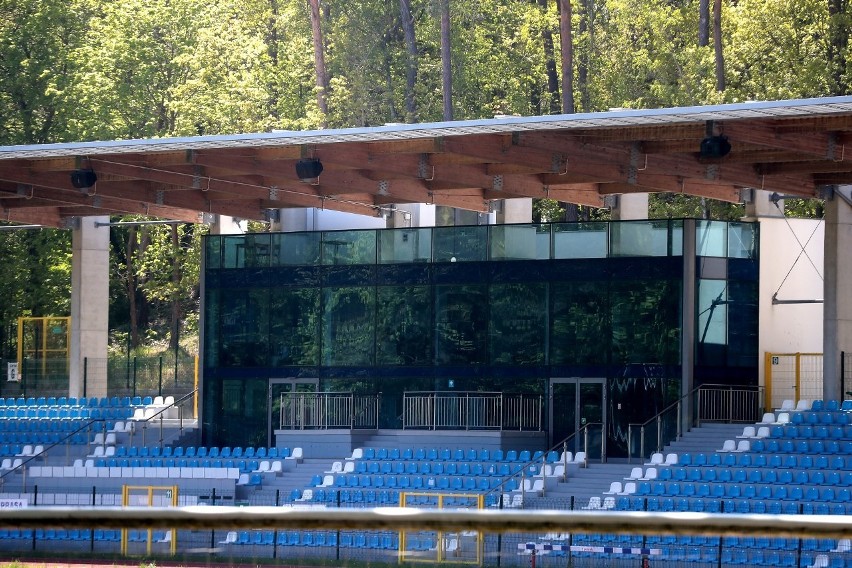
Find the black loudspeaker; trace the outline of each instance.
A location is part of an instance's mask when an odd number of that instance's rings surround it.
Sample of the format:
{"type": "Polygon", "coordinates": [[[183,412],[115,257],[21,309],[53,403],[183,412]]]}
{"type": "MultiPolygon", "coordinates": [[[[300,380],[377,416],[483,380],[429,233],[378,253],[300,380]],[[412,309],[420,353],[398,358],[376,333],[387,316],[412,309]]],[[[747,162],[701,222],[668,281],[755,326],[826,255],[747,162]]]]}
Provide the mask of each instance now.
{"type": "Polygon", "coordinates": [[[314,158],[307,159],[301,159],[296,164],[296,170],[298,178],[302,180],[312,180],[318,177],[323,170],[323,166],[319,160],[314,158]]]}
{"type": "Polygon", "coordinates": [[[74,188],[81,189],[85,189],[94,186],[97,181],[97,177],[94,171],[90,169],[81,169],[71,172],[71,182],[74,188]]]}
{"type": "Polygon", "coordinates": [[[721,158],[727,155],[731,150],[731,145],[726,136],[711,136],[702,140],[700,147],[700,156],[703,158],[721,158]]]}

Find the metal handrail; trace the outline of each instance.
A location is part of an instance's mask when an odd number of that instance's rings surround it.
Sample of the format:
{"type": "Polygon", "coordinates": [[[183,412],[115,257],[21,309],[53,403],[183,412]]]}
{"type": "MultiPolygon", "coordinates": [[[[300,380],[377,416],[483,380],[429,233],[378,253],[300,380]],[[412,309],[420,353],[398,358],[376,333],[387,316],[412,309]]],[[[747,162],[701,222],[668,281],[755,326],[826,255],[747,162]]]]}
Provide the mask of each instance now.
{"type": "Polygon", "coordinates": [[[702,391],[725,389],[732,391],[736,389],[759,392],[762,387],[749,385],[736,385],[704,384],[693,388],[689,393],[685,394],[643,423],[628,423],[628,464],[633,460],[632,449],[633,431],[636,426],[640,429],[640,442],[639,457],[644,460],[645,454],[645,428],[652,423],[656,423],[657,429],[656,451],[662,451],[662,417],[676,407],[677,415],[675,441],[683,436],[683,423],[682,404],[685,399],[694,397],[697,393],[699,400],[693,420],[696,426],[700,426],[702,418],[700,411],[701,407],[700,401],[702,391]]]}
{"type": "MultiPolygon", "coordinates": [[[[588,466],[589,433],[589,429],[594,426],[603,426],[603,423],[597,422],[584,424],[584,425],[558,443],[543,452],[540,458],[527,461],[520,466],[517,471],[501,481],[497,487],[491,489],[484,494],[487,495],[497,492],[500,496],[498,503],[499,507],[503,508],[502,495],[506,484],[513,479],[520,478],[520,483],[519,483],[521,494],[525,495],[524,481],[527,477],[526,472],[532,466],[540,464],[542,468],[547,465],[546,460],[547,454],[553,451],[561,451],[560,455],[563,468],[561,479],[564,483],[567,479],[568,464],[580,463],[575,461],[567,462],[565,459],[567,452],[567,445],[570,440],[576,436],[583,434],[583,447],[584,459],[582,463],[582,467],[588,466]]],[[[601,452],[603,457],[603,437],[602,435],[601,446],[601,452]]],[[[540,476],[537,474],[529,476],[533,478],[540,476]]],[[[546,487],[543,485],[542,492],[546,491],[546,487]]]]}

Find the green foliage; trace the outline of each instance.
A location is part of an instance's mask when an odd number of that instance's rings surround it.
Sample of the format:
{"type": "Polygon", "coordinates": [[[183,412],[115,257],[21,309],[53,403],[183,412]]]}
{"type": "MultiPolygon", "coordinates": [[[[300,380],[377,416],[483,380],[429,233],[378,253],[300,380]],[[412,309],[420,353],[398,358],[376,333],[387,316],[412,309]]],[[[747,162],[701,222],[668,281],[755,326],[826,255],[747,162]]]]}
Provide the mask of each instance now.
{"type": "MultiPolygon", "coordinates": [[[[326,61],[330,78],[329,116],[321,116],[316,100],[311,29],[307,2],[297,0],[0,0],[0,144],[13,144],[205,134],[377,125],[407,120],[405,96],[408,55],[398,3],[373,0],[322,3],[326,61]]],[[[727,90],[715,91],[713,46],[698,47],[698,0],[581,0],[572,3],[575,58],[575,99],[583,112],[619,107],[644,108],[842,94],[849,82],[849,14],[830,15],[826,0],[722,0],[722,24],[727,90]]],[[[554,62],[559,69],[559,17],[555,1],[472,0],[451,2],[454,113],[457,119],[548,113],[556,101],[548,88],[546,34],[554,37],[554,62]]],[[[145,328],[158,338],[196,331],[201,227],[180,224],[175,243],[169,226],[111,230],[112,255],[110,324],[117,329],[145,328]]],[[[0,274],[5,299],[0,304],[0,321],[8,324],[21,315],[62,315],[68,313],[70,282],[70,235],[67,231],[0,232],[0,255],[12,269],[0,274]]],[[[417,52],[415,104],[420,121],[435,121],[443,118],[439,12],[437,0],[410,0],[417,52]]],[[[736,219],[743,215],[742,206],[679,195],[651,195],[650,216],[736,219]]],[[[535,200],[534,220],[606,219],[609,211],[535,200]]],[[[819,200],[787,200],[788,215],[822,217],[823,204],[819,200]]],[[[357,255],[365,247],[355,242],[345,256],[357,255]]],[[[253,224],[251,231],[267,231],[264,224],[253,224]]]]}

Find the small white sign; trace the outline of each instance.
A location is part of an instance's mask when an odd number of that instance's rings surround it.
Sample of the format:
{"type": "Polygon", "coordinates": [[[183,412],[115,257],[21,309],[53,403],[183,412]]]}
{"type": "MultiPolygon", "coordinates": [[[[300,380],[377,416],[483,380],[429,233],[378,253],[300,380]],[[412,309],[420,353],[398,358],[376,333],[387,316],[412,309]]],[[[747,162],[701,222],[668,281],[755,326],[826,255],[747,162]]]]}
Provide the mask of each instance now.
{"type": "Polygon", "coordinates": [[[7,382],[20,382],[20,376],[18,373],[18,362],[8,362],[7,365],[7,382]]]}
{"type": "Polygon", "coordinates": [[[772,356],[771,359],[771,364],[774,365],[779,365],[780,362],[779,357],[775,356],[772,356]]]}
{"type": "Polygon", "coordinates": [[[28,507],[28,503],[27,499],[0,499],[0,510],[7,509],[20,509],[28,507]]]}

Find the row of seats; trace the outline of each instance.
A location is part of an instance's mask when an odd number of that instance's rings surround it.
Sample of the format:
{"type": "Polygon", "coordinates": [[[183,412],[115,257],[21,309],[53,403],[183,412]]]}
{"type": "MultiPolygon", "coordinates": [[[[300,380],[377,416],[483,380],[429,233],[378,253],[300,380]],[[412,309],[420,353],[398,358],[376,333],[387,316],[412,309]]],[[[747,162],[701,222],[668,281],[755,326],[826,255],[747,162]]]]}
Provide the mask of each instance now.
{"type": "Polygon", "coordinates": [[[234,469],[242,473],[281,473],[283,469],[282,460],[248,460],[214,459],[174,458],[96,458],[88,459],[84,462],[80,460],[75,460],[75,465],[84,467],[127,468],[187,468],[210,469],[234,469]]]}
{"type": "Polygon", "coordinates": [[[679,511],[717,513],[746,513],[785,514],[847,515],[852,513],[852,504],[820,502],[812,503],[801,503],[792,501],[774,500],[740,499],[680,497],[615,497],[614,503],[605,499],[601,502],[600,510],[633,511],[679,511]]]}
{"type": "Polygon", "coordinates": [[[510,491],[519,487],[518,479],[509,479],[504,482],[504,478],[486,477],[433,475],[351,475],[325,476],[322,480],[316,475],[312,487],[323,488],[383,488],[405,490],[410,489],[414,490],[421,489],[459,491],[490,491],[503,485],[505,490],[510,491]]]}
{"type": "MultiPolygon", "coordinates": [[[[391,460],[441,462],[455,461],[480,462],[501,462],[518,463],[541,462],[553,464],[565,461],[571,462],[576,460],[576,456],[562,455],[554,450],[548,452],[523,450],[519,451],[513,450],[464,449],[436,448],[380,448],[367,447],[354,449],[351,456],[345,459],[350,461],[361,460],[391,460]]],[[[584,455],[580,457],[585,458],[584,452],[577,452],[584,455]]]]}
{"type": "Polygon", "coordinates": [[[756,426],[762,426],[785,425],[789,424],[796,425],[809,425],[813,426],[822,425],[830,426],[835,425],[839,425],[844,426],[852,423],[852,416],[847,412],[766,412],[756,426]]]}
{"type": "Polygon", "coordinates": [[[775,410],[782,411],[806,411],[810,410],[817,411],[828,411],[832,412],[843,411],[852,411],[852,400],[849,399],[841,401],[834,399],[825,400],[819,399],[812,400],[808,399],[802,399],[795,401],[791,399],[787,399],[782,401],[781,407],[775,410]]]}
{"type": "Polygon", "coordinates": [[[256,531],[229,531],[223,540],[219,541],[220,545],[254,546],[319,547],[333,547],[390,550],[397,550],[399,545],[398,533],[392,532],[372,533],[341,531],[339,539],[337,531],[279,531],[277,536],[274,531],[254,530],[256,531]]]}
{"type": "Polygon", "coordinates": [[[844,488],[791,485],[762,485],[730,483],[654,482],[625,482],[612,482],[609,490],[603,495],[668,496],[677,497],[677,496],[702,498],[751,499],[818,502],[841,503],[845,504],[852,502],[852,490],[844,488]]]}
{"type": "MultiPolygon", "coordinates": [[[[519,474],[523,472],[527,475],[534,476],[539,474],[541,468],[536,464],[509,463],[453,462],[401,461],[364,461],[340,463],[334,462],[331,469],[323,473],[334,475],[342,474],[429,475],[462,475],[507,477],[519,474]]],[[[563,463],[554,465],[565,468],[563,463]]]]}
{"type": "MultiPolygon", "coordinates": [[[[227,479],[240,480],[241,472],[235,468],[151,467],[141,467],[97,466],[90,467],[80,466],[31,466],[28,470],[28,477],[33,478],[88,478],[163,479],[227,479]]],[[[249,477],[254,474],[246,473],[249,477]]]]}
{"type": "Polygon", "coordinates": [[[45,446],[67,442],[73,445],[83,445],[88,444],[89,437],[84,433],[78,433],[71,436],[67,434],[55,432],[39,432],[35,433],[0,433],[0,456],[16,455],[24,445],[31,444],[40,444],[45,446]]]}
{"type": "Polygon", "coordinates": [[[23,407],[86,407],[93,408],[152,406],[169,406],[174,404],[174,396],[157,396],[91,397],[87,398],[67,397],[54,397],[0,397],[0,407],[10,408],[23,407]]]}
{"type": "MultiPolygon", "coordinates": [[[[218,447],[190,446],[185,448],[181,447],[172,448],[166,447],[162,449],[162,456],[165,457],[230,458],[275,458],[302,457],[302,449],[298,447],[292,448],[240,447],[218,447]]],[[[157,457],[158,448],[154,447],[150,449],[152,457],[157,457]]]]}
{"type": "Polygon", "coordinates": [[[811,439],[836,440],[840,441],[847,440],[852,440],[852,425],[819,426],[787,424],[783,426],[745,426],[742,433],[736,437],[740,439],[763,439],[767,438],[782,439],[795,439],[800,438],[811,439]]]}
{"type": "Polygon", "coordinates": [[[0,408],[0,420],[77,420],[81,419],[88,420],[124,420],[132,418],[136,411],[145,411],[141,408],[134,409],[129,407],[103,408],[73,407],[56,407],[52,408],[34,407],[26,408],[0,408]]]}
{"type": "Polygon", "coordinates": [[[58,420],[44,419],[28,420],[9,419],[5,420],[0,420],[0,432],[6,432],[10,433],[19,432],[72,432],[92,424],[89,420],[82,419],[66,420],[58,420]]]}
{"type": "Polygon", "coordinates": [[[649,467],[643,471],[640,466],[632,470],[630,475],[624,478],[625,481],[671,481],[755,483],[795,485],[828,485],[838,487],[852,487],[852,471],[825,471],[821,469],[780,469],[760,467],[733,469],[726,467],[706,467],[700,468],[694,467],[688,468],[684,467],[660,468],[649,467]]]}
{"type": "Polygon", "coordinates": [[[803,439],[776,439],[734,440],[726,440],[718,453],[736,453],[751,452],[755,453],[808,454],[852,455],[852,441],[812,439],[803,439]]]}
{"type": "MultiPolygon", "coordinates": [[[[347,504],[345,505],[360,504],[367,506],[395,506],[400,505],[401,496],[404,491],[399,488],[393,489],[364,488],[340,489],[314,488],[301,490],[295,489],[290,493],[290,501],[297,504],[302,503],[328,505],[347,504]]],[[[478,499],[465,494],[453,495],[442,495],[423,493],[414,494],[407,492],[405,506],[432,507],[437,507],[440,499],[442,507],[459,507],[474,508],[478,506],[478,499]]],[[[484,504],[489,507],[497,506],[499,497],[496,493],[489,493],[484,496],[484,504]]],[[[510,500],[516,496],[506,494],[510,500]]]]}
{"type": "MultiPolygon", "coordinates": [[[[708,454],[701,453],[693,454],[688,453],[682,454],[678,457],[677,466],[689,467],[760,467],[792,469],[828,469],[842,471],[852,471],[852,454],[846,455],[818,455],[787,453],[762,453],[732,453],[724,454],[716,452],[708,454]]],[[[655,465],[650,462],[645,465],[655,465]]]]}

